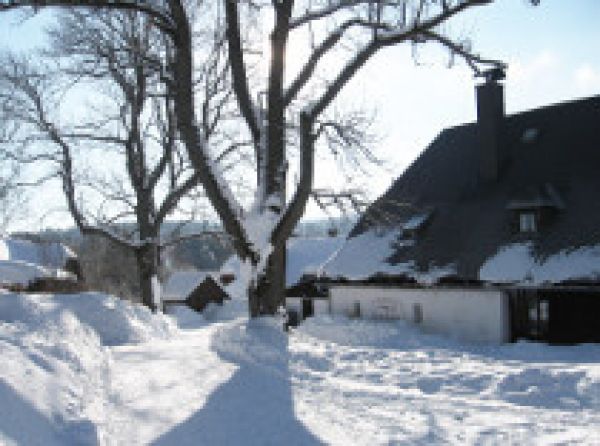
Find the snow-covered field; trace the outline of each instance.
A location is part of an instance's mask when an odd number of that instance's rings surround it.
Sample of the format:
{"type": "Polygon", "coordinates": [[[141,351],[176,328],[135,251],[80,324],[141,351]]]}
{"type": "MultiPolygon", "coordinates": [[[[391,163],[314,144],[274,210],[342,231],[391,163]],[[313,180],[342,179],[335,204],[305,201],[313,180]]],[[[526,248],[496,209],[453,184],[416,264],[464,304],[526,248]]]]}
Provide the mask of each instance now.
{"type": "Polygon", "coordinates": [[[321,317],[312,319],[288,335],[282,332],[278,320],[246,320],[244,303],[234,300],[221,309],[212,307],[205,318],[181,309],[174,317],[152,315],[146,310],[97,293],[72,296],[29,296],[0,293],[0,444],[39,445],[220,445],[300,445],[323,444],[356,445],[401,444],[600,444],[600,345],[557,347],[526,343],[499,346],[466,344],[421,333],[401,322],[376,322],[321,317]]]}

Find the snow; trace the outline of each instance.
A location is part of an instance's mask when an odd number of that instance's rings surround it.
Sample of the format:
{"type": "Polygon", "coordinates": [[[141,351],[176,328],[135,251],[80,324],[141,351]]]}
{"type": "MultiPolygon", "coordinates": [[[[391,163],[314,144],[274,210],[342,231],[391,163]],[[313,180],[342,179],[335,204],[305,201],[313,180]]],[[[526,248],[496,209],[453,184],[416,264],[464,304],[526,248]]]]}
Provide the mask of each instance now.
{"type": "Polygon", "coordinates": [[[179,270],[171,273],[163,286],[163,291],[162,296],[164,300],[185,300],[198,285],[204,281],[206,277],[212,274],[211,272],[195,270],[179,270]]]}
{"type": "Polygon", "coordinates": [[[19,285],[25,286],[39,277],[72,277],[73,275],[62,270],[68,258],[76,258],[75,253],[67,247],[59,243],[35,243],[26,240],[8,239],[0,239],[0,284],[19,285]]]}
{"type": "MultiPolygon", "coordinates": [[[[286,281],[286,286],[291,286],[297,283],[303,274],[308,273],[318,273],[325,262],[330,258],[344,245],[345,239],[342,237],[302,237],[289,239],[287,246],[286,281]]],[[[239,258],[234,254],[221,268],[221,273],[232,273],[237,279],[226,288],[230,295],[238,295],[245,292],[247,285],[247,279],[249,265],[242,265],[239,258]],[[241,275],[247,278],[241,280],[241,275]],[[241,271],[246,270],[245,274],[241,271]]]]}
{"type": "Polygon", "coordinates": [[[153,338],[166,339],[178,331],[170,319],[153,315],[146,309],[129,305],[113,297],[92,293],[65,296],[29,295],[2,293],[0,297],[0,354],[4,364],[0,368],[0,444],[40,444],[49,445],[72,444],[108,444],[102,426],[111,415],[107,409],[110,390],[111,356],[108,347],[134,342],[142,342],[153,338]]]}
{"type": "Polygon", "coordinates": [[[76,258],[75,254],[71,249],[64,245],[59,243],[35,243],[27,240],[9,239],[0,239],[0,261],[19,261],[44,266],[50,268],[63,268],[68,258],[76,258]]]}
{"type": "Polygon", "coordinates": [[[415,215],[410,218],[402,225],[404,230],[415,230],[420,228],[427,220],[432,213],[428,212],[427,213],[419,214],[415,215]]]}
{"type": "Polygon", "coordinates": [[[359,279],[366,278],[378,272],[396,274],[405,273],[413,269],[413,263],[404,263],[396,265],[389,264],[387,260],[394,252],[394,243],[402,233],[402,229],[387,229],[382,232],[371,230],[349,239],[336,255],[323,265],[321,272],[330,277],[342,276],[351,279],[359,279]]]}
{"type": "Polygon", "coordinates": [[[334,255],[343,245],[345,241],[345,237],[316,237],[312,238],[293,238],[288,241],[288,248],[286,270],[286,284],[289,286],[297,283],[303,274],[308,273],[318,273],[322,265],[334,255]]]}
{"type": "MultiPolygon", "coordinates": [[[[368,231],[347,240],[344,246],[321,267],[320,273],[329,277],[342,277],[359,280],[367,278],[378,273],[398,275],[405,274],[412,277],[420,283],[427,284],[435,283],[441,277],[455,274],[455,265],[431,266],[428,271],[419,271],[415,269],[415,265],[412,261],[395,264],[391,264],[387,261],[394,253],[399,246],[407,242],[401,238],[404,228],[394,228],[392,229],[377,229],[368,231]]],[[[419,215],[426,219],[428,214],[419,215]]]]}
{"type": "Polygon", "coordinates": [[[508,245],[503,247],[483,264],[479,272],[480,279],[499,282],[521,282],[535,284],[542,284],[546,282],[558,282],[569,279],[596,278],[600,277],[600,246],[589,246],[567,251],[561,251],[544,259],[536,259],[532,252],[533,245],[529,242],[508,245]]]}
{"type": "Polygon", "coordinates": [[[51,276],[52,274],[49,270],[41,266],[20,261],[0,261],[0,284],[17,285],[25,286],[37,278],[51,276]]]}
{"type": "Polygon", "coordinates": [[[182,307],[176,310],[177,329],[170,318],[98,293],[73,296],[32,296],[0,293],[0,353],[4,361],[0,371],[0,444],[95,444],[104,445],[123,444],[192,445],[201,444],[322,444],[345,445],[412,444],[591,444],[600,434],[600,345],[558,347],[526,342],[496,346],[465,343],[419,332],[414,326],[402,322],[354,320],[325,316],[313,317],[287,335],[281,329],[281,320],[270,318],[247,320],[243,303],[236,300],[201,316],[182,307]]]}
{"type": "Polygon", "coordinates": [[[155,308],[160,309],[161,307],[162,294],[161,289],[161,285],[157,275],[152,275],[151,279],[152,301],[155,308]]]}

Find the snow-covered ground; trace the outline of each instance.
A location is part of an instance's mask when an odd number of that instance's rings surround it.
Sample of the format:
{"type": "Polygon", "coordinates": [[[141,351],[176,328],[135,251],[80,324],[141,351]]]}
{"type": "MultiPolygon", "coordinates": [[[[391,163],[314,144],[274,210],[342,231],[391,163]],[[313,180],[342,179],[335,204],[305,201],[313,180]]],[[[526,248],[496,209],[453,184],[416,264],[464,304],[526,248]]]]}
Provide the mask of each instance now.
{"type": "Polygon", "coordinates": [[[557,347],[528,343],[494,346],[461,343],[422,333],[405,323],[340,319],[323,316],[309,320],[288,335],[274,319],[246,320],[244,302],[235,300],[202,316],[180,309],[172,319],[97,293],[68,296],[29,296],[5,293],[0,295],[0,444],[39,445],[203,445],[295,445],[328,444],[351,445],[404,444],[600,444],[600,345],[557,347]]]}

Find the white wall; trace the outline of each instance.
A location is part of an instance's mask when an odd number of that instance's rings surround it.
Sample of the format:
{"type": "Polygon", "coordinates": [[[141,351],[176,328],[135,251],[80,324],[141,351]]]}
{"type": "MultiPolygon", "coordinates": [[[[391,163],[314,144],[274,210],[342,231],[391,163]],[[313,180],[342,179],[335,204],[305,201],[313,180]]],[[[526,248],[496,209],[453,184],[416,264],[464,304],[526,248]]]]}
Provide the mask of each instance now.
{"type": "Polygon", "coordinates": [[[329,314],[330,310],[330,303],[329,299],[315,299],[313,300],[314,310],[314,314],[317,315],[329,314]]]}
{"type": "Polygon", "coordinates": [[[443,334],[469,341],[499,343],[508,341],[510,334],[509,330],[508,297],[500,290],[443,288],[427,289],[415,289],[368,286],[332,286],[330,290],[332,314],[354,315],[357,302],[360,306],[360,317],[372,318],[402,319],[417,323],[426,331],[443,334]],[[415,312],[420,312],[423,321],[415,321],[415,312]],[[421,310],[414,310],[419,305],[421,310]]]}

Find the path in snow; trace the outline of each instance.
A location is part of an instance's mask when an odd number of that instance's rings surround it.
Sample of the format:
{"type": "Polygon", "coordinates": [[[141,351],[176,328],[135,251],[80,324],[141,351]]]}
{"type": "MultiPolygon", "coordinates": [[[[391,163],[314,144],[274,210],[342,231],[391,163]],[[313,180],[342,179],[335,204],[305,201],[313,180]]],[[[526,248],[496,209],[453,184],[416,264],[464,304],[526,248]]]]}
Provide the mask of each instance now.
{"type": "Polygon", "coordinates": [[[220,330],[220,325],[216,324],[205,328],[186,331],[175,339],[154,341],[142,344],[118,346],[111,349],[109,393],[107,413],[109,414],[106,425],[100,428],[101,434],[108,444],[126,444],[135,445],[148,444],[172,427],[184,421],[204,405],[208,397],[219,385],[229,380],[235,369],[233,364],[224,363],[210,350],[209,345],[212,332],[220,330]]]}
{"type": "Polygon", "coordinates": [[[410,327],[396,323],[376,323],[320,318],[309,322],[289,336],[283,334],[277,325],[268,321],[248,321],[240,318],[185,331],[178,340],[114,348],[112,357],[112,404],[114,409],[107,433],[108,443],[172,445],[223,444],[338,444],[342,445],[407,444],[549,444],[564,443],[597,444],[600,437],[600,351],[599,346],[559,347],[525,344],[490,347],[460,344],[419,333],[410,327]]]}

